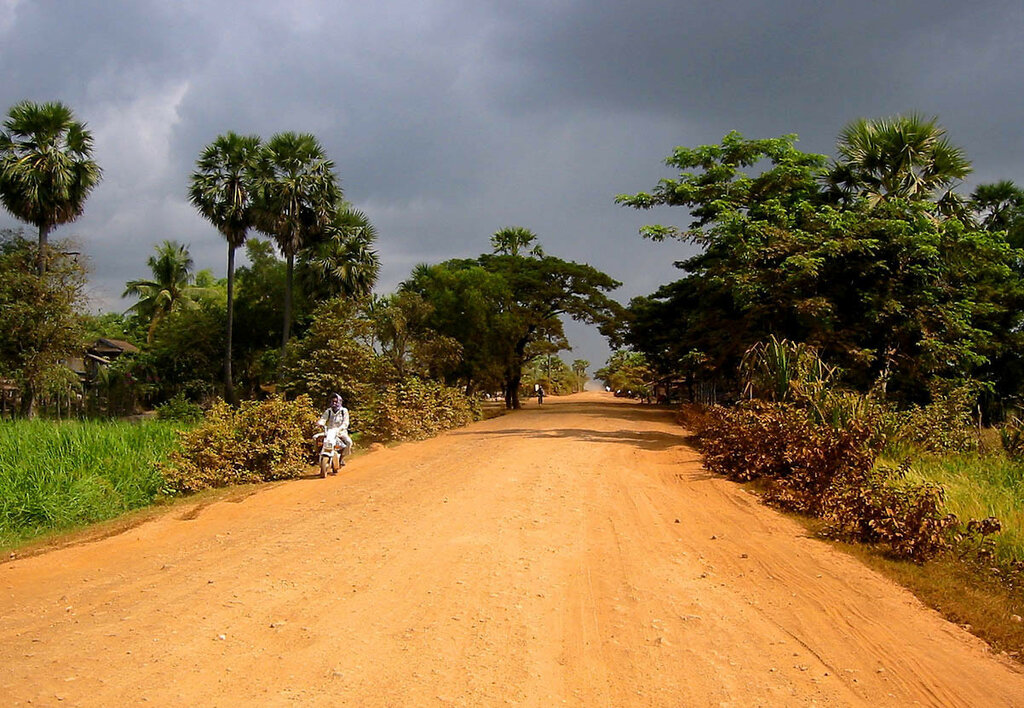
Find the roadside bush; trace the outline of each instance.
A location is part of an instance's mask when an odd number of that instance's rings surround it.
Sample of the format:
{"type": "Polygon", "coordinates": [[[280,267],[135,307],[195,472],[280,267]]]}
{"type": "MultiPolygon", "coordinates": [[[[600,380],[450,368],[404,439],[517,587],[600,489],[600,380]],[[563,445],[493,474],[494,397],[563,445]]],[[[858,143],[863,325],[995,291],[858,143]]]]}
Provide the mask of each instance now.
{"type": "Polygon", "coordinates": [[[858,423],[839,429],[813,422],[804,410],[791,404],[772,404],[757,401],[730,409],[713,409],[712,421],[700,432],[708,468],[742,482],[765,477],[773,481],[766,493],[768,500],[785,508],[819,516],[829,489],[842,474],[851,470],[861,473],[871,467],[875,458],[867,443],[873,430],[858,423]]]}
{"type": "Polygon", "coordinates": [[[165,491],[174,494],[195,492],[203,489],[300,477],[314,461],[310,440],[317,429],[315,412],[308,397],[302,396],[291,402],[275,397],[262,402],[248,401],[235,410],[222,401],[215,404],[198,427],[180,433],[180,449],[172,454],[168,462],[160,466],[165,482],[165,491]]]}
{"type": "Polygon", "coordinates": [[[1024,422],[1018,417],[1014,416],[1007,420],[999,430],[1002,447],[1008,458],[1016,462],[1020,462],[1024,461],[1024,422]]]}
{"type": "Polygon", "coordinates": [[[201,406],[188,400],[184,392],[180,392],[166,402],[156,407],[157,415],[161,420],[175,421],[189,423],[194,423],[202,420],[204,416],[204,412],[201,406]]]}
{"type": "Polygon", "coordinates": [[[699,436],[700,433],[711,420],[711,415],[707,406],[691,403],[686,403],[679,406],[675,415],[676,422],[681,426],[699,436]]]}
{"type": "Polygon", "coordinates": [[[447,429],[463,426],[481,417],[479,402],[464,395],[461,390],[445,386],[437,382],[410,377],[400,382],[388,385],[373,393],[367,403],[359,407],[354,417],[355,425],[364,438],[376,441],[407,440],[425,439],[447,429]]]}
{"type": "Polygon", "coordinates": [[[910,463],[905,463],[896,468],[881,466],[860,470],[846,470],[833,487],[826,503],[826,517],[831,524],[825,534],[858,542],[887,544],[895,556],[921,562],[952,548],[959,525],[957,516],[944,512],[944,490],[940,485],[928,482],[916,484],[905,481],[910,463]]]}
{"type": "Polygon", "coordinates": [[[738,481],[766,480],[765,499],[784,508],[822,518],[829,524],[827,531],[830,535],[863,542],[886,544],[894,556],[921,562],[951,547],[960,526],[956,516],[944,513],[942,486],[929,483],[914,484],[906,481],[907,465],[896,469],[875,466],[876,444],[880,437],[871,417],[849,419],[846,426],[838,429],[811,419],[812,412],[792,404],[755,401],[729,409],[718,407],[710,409],[708,418],[697,431],[708,469],[738,481]]]}
{"type": "Polygon", "coordinates": [[[914,408],[902,414],[901,423],[894,440],[898,444],[909,444],[926,451],[936,453],[972,451],[978,449],[978,436],[972,420],[972,410],[978,394],[971,386],[963,385],[954,387],[932,387],[932,401],[925,406],[914,408]]]}

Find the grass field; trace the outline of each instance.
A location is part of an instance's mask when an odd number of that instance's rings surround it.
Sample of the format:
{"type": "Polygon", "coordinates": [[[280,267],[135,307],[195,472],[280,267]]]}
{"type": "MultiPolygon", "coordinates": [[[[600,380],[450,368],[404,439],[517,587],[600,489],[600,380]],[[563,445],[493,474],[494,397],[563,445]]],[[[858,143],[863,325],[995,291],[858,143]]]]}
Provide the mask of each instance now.
{"type": "Polygon", "coordinates": [[[946,493],[946,505],[949,511],[957,515],[961,520],[978,519],[994,516],[1001,521],[1003,529],[995,538],[997,556],[1002,560],[1019,559],[1024,560],[1024,465],[1010,461],[1001,454],[981,455],[974,452],[939,456],[921,455],[911,460],[914,474],[942,485],[946,493]]]}
{"type": "Polygon", "coordinates": [[[160,491],[162,477],[154,468],[154,462],[164,459],[176,443],[175,431],[181,424],[153,421],[131,423],[115,421],[61,422],[38,420],[34,421],[7,421],[0,423],[0,547],[6,547],[54,531],[70,530],[93,522],[109,519],[151,503],[160,491]]]}

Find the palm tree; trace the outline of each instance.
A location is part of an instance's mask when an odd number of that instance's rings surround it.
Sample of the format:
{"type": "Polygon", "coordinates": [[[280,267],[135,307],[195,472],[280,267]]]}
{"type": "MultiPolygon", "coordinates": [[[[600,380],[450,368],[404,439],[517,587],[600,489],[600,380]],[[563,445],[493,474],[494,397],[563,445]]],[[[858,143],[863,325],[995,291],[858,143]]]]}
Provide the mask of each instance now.
{"type": "MultiPolygon", "coordinates": [[[[537,235],[525,227],[515,226],[501,228],[491,236],[491,242],[494,252],[500,254],[514,256],[519,256],[521,251],[537,240],[537,235]]],[[[530,255],[543,256],[540,245],[535,245],[530,251],[530,255]]]]}
{"type": "Polygon", "coordinates": [[[238,403],[233,386],[232,359],[234,301],[234,263],[236,249],[244,244],[249,229],[254,226],[255,212],[253,207],[255,175],[261,152],[261,142],[259,136],[240,136],[232,131],[216,138],[199,156],[190,183],[189,198],[200,214],[212,223],[228,243],[227,264],[227,324],[224,372],[225,396],[230,403],[238,403]]]}
{"type": "Polygon", "coordinates": [[[169,313],[180,308],[191,309],[197,307],[195,298],[204,293],[205,289],[193,286],[193,261],[186,247],[175,241],[166,240],[156,247],[156,255],[148,257],[147,264],[153,276],[152,280],[135,280],[127,282],[122,297],[139,296],[139,301],[128,309],[129,313],[133,311],[149,321],[147,343],[151,343],[157,325],[169,313]]]}
{"type": "Polygon", "coordinates": [[[39,104],[25,100],[11,108],[0,132],[0,201],[17,218],[37,227],[39,248],[37,266],[40,276],[46,271],[45,253],[48,235],[55,226],[72,222],[82,214],[86,198],[101,178],[101,169],[92,158],[93,137],[83,123],[76,121],[70,108],[59,102],[39,104]]]}
{"type": "Polygon", "coordinates": [[[971,208],[981,219],[981,226],[988,231],[1006,230],[1024,206],[1024,191],[1011,180],[1001,180],[995,183],[979,185],[971,195],[971,208]]]}
{"type": "Polygon", "coordinates": [[[299,277],[305,293],[316,300],[340,296],[354,298],[360,298],[370,294],[379,274],[380,260],[377,253],[372,247],[377,238],[376,230],[366,214],[346,204],[337,213],[320,238],[304,247],[299,253],[299,277]]]}
{"type": "Polygon", "coordinates": [[[290,335],[295,257],[300,248],[309,243],[322,233],[331,221],[341,198],[341,190],[333,171],[334,163],[327,158],[320,144],[313,135],[287,132],[274,135],[264,148],[257,179],[257,229],[274,238],[287,261],[287,268],[282,349],[286,346],[290,335]]]}
{"type": "Polygon", "coordinates": [[[589,360],[581,359],[573,360],[571,368],[575,376],[575,380],[577,392],[583,390],[586,380],[586,371],[590,364],[589,360]]]}
{"type": "Polygon", "coordinates": [[[833,194],[841,198],[859,195],[867,197],[872,206],[891,198],[904,198],[914,200],[933,198],[937,191],[950,188],[953,183],[970,173],[971,166],[963,150],[948,141],[945,129],[937,124],[937,119],[927,119],[915,114],[873,120],[857,119],[843,128],[837,142],[838,159],[827,179],[833,194]]]}

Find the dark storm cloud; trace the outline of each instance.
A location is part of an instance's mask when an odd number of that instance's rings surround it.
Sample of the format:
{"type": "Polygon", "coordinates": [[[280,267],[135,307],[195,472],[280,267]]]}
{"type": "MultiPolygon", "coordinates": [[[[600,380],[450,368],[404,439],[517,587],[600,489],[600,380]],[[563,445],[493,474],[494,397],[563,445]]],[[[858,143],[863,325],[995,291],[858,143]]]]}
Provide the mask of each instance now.
{"type": "MultiPolygon", "coordinates": [[[[614,194],[647,189],[667,173],[661,162],[674,146],[716,142],[732,128],[756,138],[798,132],[803,150],[830,153],[838,130],[851,119],[914,111],[937,116],[975,163],[977,182],[1010,177],[1024,184],[1021,93],[1024,8],[1019,2],[603,2],[339,2],[304,0],[289,2],[44,2],[0,0],[0,111],[20,100],[66,100],[93,130],[105,176],[79,222],[57,233],[79,233],[94,262],[93,288],[101,305],[118,309],[124,281],[141,276],[154,244],[167,237],[189,243],[197,266],[223,273],[224,243],[187,205],[184,188],[201,147],[228,130],[267,137],[283,129],[315,133],[335,161],[347,198],[368,213],[381,234],[382,290],[392,289],[418,263],[479,254],[496,228],[514,224],[530,227],[554,255],[591,263],[623,281],[623,301],[679,276],[670,264],[690,251],[688,245],[644,243],[635,232],[646,221],[686,223],[680,210],[640,214],[614,205],[614,194]]],[[[599,365],[606,353],[595,334],[573,329],[576,353],[599,365]]]]}
{"type": "Polygon", "coordinates": [[[36,100],[61,99],[77,105],[90,102],[128,100],[148,83],[158,83],[187,76],[202,60],[204,49],[204,26],[179,3],[166,2],[87,0],[71,2],[8,0],[9,23],[0,21],[3,43],[0,64],[5,80],[3,95],[36,100]],[[189,52],[182,52],[180,42],[183,36],[190,36],[189,52]]]}
{"type": "Polygon", "coordinates": [[[1017,115],[1021,100],[1006,96],[1008,85],[1022,68],[1024,6],[1017,2],[929,2],[871,3],[767,2],[666,3],[644,0],[637,2],[578,2],[545,14],[543,20],[509,26],[497,49],[521,69],[496,99],[504,99],[511,110],[557,110],[571,103],[595,111],[614,109],[659,113],[712,139],[733,128],[762,136],[798,132],[814,140],[816,150],[831,151],[834,136],[845,122],[858,116],[917,110],[966,124],[985,106],[993,122],[1009,98],[1017,115]]]}

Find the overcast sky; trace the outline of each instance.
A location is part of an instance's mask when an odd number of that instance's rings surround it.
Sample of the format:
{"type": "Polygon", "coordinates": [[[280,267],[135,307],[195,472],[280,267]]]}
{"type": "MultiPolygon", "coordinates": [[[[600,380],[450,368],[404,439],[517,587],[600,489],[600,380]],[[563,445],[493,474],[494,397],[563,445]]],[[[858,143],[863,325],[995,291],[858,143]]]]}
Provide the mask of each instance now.
{"type": "MultiPolygon", "coordinates": [[[[145,261],[159,240],[176,239],[189,245],[197,267],[225,274],[225,242],[188,206],[187,180],[200,149],[226,130],[269,137],[280,130],[315,133],[335,162],[347,200],[367,213],[378,230],[382,269],[378,292],[391,292],[417,264],[488,252],[490,234],[505,225],[532,228],[549,254],[594,265],[624,283],[615,295],[623,303],[681,275],[671,264],[691,252],[686,244],[644,242],[636,231],[647,222],[686,224],[683,210],[640,213],[613,204],[615,194],[648,190],[669,173],[662,162],[674,146],[716,143],[732,129],[757,138],[797,133],[800,149],[832,155],[836,133],[851,119],[915,112],[937,117],[974,163],[975,173],[963,188],[1006,177],[1024,185],[1024,3],[1016,1],[728,1],[595,1],[291,0],[287,2],[202,0],[0,0],[0,112],[21,100],[64,101],[91,128],[104,176],[78,222],[58,228],[53,237],[77,235],[91,259],[94,308],[119,311],[130,304],[118,298],[127,280],[147,276],[145,261]]],[[[562,357],[589,359],[594,369],[603,364],[609,352],[597,332],[577,326],[567,328],[575,349],[562,357]]],[[[0,210],[0,228],[18,225],[0,210]]]]}

